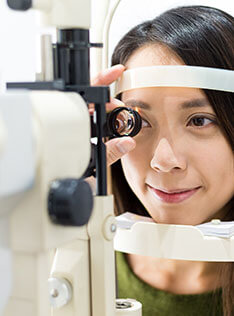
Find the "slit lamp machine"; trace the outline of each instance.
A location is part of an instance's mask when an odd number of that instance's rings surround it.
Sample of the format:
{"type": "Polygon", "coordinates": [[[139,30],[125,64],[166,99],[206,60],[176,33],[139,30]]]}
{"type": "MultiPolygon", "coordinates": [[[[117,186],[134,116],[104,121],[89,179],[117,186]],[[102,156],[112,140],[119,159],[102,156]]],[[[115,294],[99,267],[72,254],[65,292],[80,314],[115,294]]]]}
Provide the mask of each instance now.
{"type": "MultiPolygon", "coordinates": [[[[138,113],[122,107],[106,115],[105,105],[109,100],[109,86],[90,86],[90,48],[99,50],[96,61],[98,70],[107,68],[108,52],[108,32],[113,15],[120,1],[99,0],[101,16],[99,25],[100,33],[99,39],[103,38],[104,46],[101,54],[102,43],[91,43],[89,39],[91,8],[91,0],[7,0],[8,6],[13,9],[23,11],[34,9],[40,12],[42,25],[53,26],[57,33],[57,42],[53,44],[50,35],[43,34],[41,39],[42,47],[42,72],[36,82],[19,82],[7,84],[7,92],[0,94],[0,248],[10,249],[11,290],[7,299],[1,306],[0,314],[4,316],[22,315],[27,316],[142,316],[141,304],[133,299],[116,299],[115,261],[114,250],[173,259],[208,261],[234,261],[234,237],[226,238],[215,236],[206,236],[195,226],[157,224],[140,220],[135,222],[128,228],[118,225],[113,210],[113,196],[107,194],[106,150],[103,140],[106,136],[134,135],[141,129],[141,119],[138,113]],[[96,174],[96,190],[95,195],[84,177],[96,174]],[[93,103],[95,107],[94,115],[90,118],[87,103],[93,103]],[[145,234],[151,236],[147,245],[142,243],[141,238],[145,234]],[[96,144],[91,143],[92,137],[96,137],[96,144]]],[[[151,86],[178,86],[203,88],[234,92],[234,71],[184,66],[156,66],[125,71],[121,79],[116,83],[114,95],[129,89],[151,86]]],[[[0,286],[4,291],[4,283],[0,286]]]]}

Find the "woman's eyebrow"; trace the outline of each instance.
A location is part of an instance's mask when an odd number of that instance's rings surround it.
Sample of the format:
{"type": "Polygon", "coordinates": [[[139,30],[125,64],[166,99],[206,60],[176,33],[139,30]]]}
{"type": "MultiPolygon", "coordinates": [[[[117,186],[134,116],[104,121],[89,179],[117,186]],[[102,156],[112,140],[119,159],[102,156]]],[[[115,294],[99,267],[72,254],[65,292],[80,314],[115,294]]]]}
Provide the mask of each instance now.
{"type": "Polygon", "coordinates": [[[133,100],[129,100],[125,102],[124,102],[126,106],[135,107],[137,107],[143,109],[149,110],[152,107],[149,104],[144,102],[144,101],[137,100],[131,99],[133,100]]]}
{"type": "Polygon", "coordinates": [[[204,98],[199,98],[201,99],[195,99],[183,102],[182,104],[181,102],[181,108],[184,109],[188,109],[198,107],[203,107],[210,106],[209,102],[204,98]]]}
{"type": "MultiPolygon", "coordinates": [[[[210,106],[209,101],[204,98],[199,98],[191,100],[182,102],[181,104],[181,108],[184,109],[196,108],[196,107],[200,108],[203,107],[210,106]]],[[[151,108],[151,107],[148,103],[144,102],[145,101],[131,99],[125,102],[124,102],[126,106],[135,107],[142,108],[140,109],[150,110],[151,108]]]]}

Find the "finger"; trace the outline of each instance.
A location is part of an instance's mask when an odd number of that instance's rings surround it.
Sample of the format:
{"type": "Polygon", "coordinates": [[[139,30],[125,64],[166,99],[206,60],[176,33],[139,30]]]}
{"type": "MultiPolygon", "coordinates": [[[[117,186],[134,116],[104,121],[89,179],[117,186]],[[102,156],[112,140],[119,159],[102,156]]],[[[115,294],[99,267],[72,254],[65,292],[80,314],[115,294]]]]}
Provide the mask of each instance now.
{"type": "Polygon", "coordinates": [[[91,176],[89,177],[84,179],[90,186],[91,189],[94,194],[95,194],[96,190],[96,181],[95,177],[91,176]]]}
{"type": "Polygon", "coordinates": [[[129,137],[121,137],[123,138],[113,139],[111,140],[106,143],[107,153],[107,165],[109,166],[114,163],[121,158],[126,154],[135,148],[136,144],[133,138],[129,137]]]}
{"type": "MultiPolygon", "coordinates": [[[[106,111],[109,112],[116,108],[117,107],[125,107],[125,104],[121,101],[117,99],[113,98],[111,98],[111,101],[107,103],[106,104],[106,111]]],[[[94,107],[95,107],[93,103],[90,103],[89,106],[89,113],[92,114],[94,113],[94,107]]]]}
{"type": "Polygon", "coordinates": [[[94,108],[89,108],[88,110],[90,115],[93,115],[94,113],[94,108]]]}
{"type": "Polygon", "coordinates": [[[115,80],[119,78],[125,69],[125,66],[118,64],[99,73],[96,77],[91,80],[91,84],[94,86],[101,85],[108,85],[115,81],[115,80]]]}
{"type": "Polygon", "coordinates": [[[122,101],[115,98],[111,98],[110,102],[108,103],[106,103],[106,110],[107,112],[111,111],[117,107],[125,107],[125,105],[122,101]]]}

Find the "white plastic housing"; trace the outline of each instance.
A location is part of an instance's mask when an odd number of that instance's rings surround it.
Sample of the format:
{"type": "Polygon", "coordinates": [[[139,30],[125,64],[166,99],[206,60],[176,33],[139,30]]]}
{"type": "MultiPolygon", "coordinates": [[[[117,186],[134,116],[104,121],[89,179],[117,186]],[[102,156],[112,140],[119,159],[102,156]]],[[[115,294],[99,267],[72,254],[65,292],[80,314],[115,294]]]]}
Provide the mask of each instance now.
{"type": "Polygon", "coordinates": [[[0,158],[1,156],[1,155],[4,151],[7,139],[7,131],[3,120],[1,116],[1,113],[0,115],[0,158]]]}
{"type": "MultiPolygon", "coordinates": [[[[12,251],[12,288],[11,295],[3,315],[8,316],[18,315],[31,316],[41,316],[50,315],[50,308],[47,282],[54,253],[53,248],[81,238],[84,242],[88,239],[86,228],[82,227],[78,230],[76,226],[65,230],[63,226],[53,225],[48,216],[47,198],[50,184],[54,179],[72,177],[80,178],[88,165],[90,158],[90,126],[89,115],[86,103],[77,93],[50,91],[42,92],[21,92],[21,102],[25,97],[25,102],[29,100],[32,112],[31,120],[34,127],[31,131],[35,156],[34,166],[35,170],[35,177],[33,187],[26,192],[21,200],[14,206],[9,214],[9,225],[8,229],[9,245],[12,251]]],[[[15,98],[15,105],[18,101],[19,93],[12,92],[10,99],[15,98]]],[[[22,167],[22,171],[28,167],[26,163],[22,167]]],[[[12,175],[8,168],[8,176],[12,175]]]]}
{"type": "MultiPolygon", "coordinates": [[[[16,209],[12,209],[12,215],[10,220],[11,246],[13,250],[31,252],[35,252],[49,249],[57,246],[60,240],[64,242],[64,240],[69,241],[73,239],[74,234],[70,232],[64,238],[63,227],[55,228],[47,218],[47,197],[50,183],[55,179],[73,177],[77,178],[81,177],[88,165],[90,158],[90,119],[86,103],[77,93],[49,91],[39,92],[23,92],[22,95],[26,100],[30,99],[32,110],[32,122],[34,126],[34,141],[33,145],[35,157],[33,164],[36,172],[35,178],[30,182],[34,183],[22,201],[18,204],[16,209]],[[31,217],[32,219],[30,226],[28,221],[31,217]]],[[[8,169],[8,176],[14,179],[15,175],[10,173],[10,166],[8,169]]],[[[22,171],[28,169],[28,163],[26,160],[22,171]]],[[[18,92],[15,96],[15,103],[17,104],[18,92]]]]}
{"type": "MultiPolygon", "coordinates": [[[[35,174],[35,166],[33,150],[32,113],[32,104],[29,93],[16,92],[14,93],[5,93],[0,95],[0,100],[1,134],[2,144],[5,143],[0,156],[0,198],[14,195],[31,187],[32,185],[35,174]]],[[[1,202],[0,207],[0,214],[3,206],[1,202]]]]}
{"type": "Polygon", "coordinates": [[[1,132],[1,143],[2,152],[0,156],[0,171],[1,175],[0,184],[0,197],[4,197],[16,194],[32,187],[35,175],[36,165],[40,163],[49,163],[50,160],[52,165],[56,162],[61,169],[66,169],[67,176],[72,176],[75,168],[77,177],[81,176],[87,167],[90,157],[90,128],[89,117],[87,106],[82,98],[76,93],[51,92],[45,91],[43,92],[8,92],[0,96],[1,132]],[[75,151],[76,155],[69,155],[70,150],[75,151]],[[39,143],[43,140],[43,146],[39,143]],[[41,157],[42,161],[36,161],[41,157]]]}
{"type": "Polygon", "coordinates": [[[54,26],[58,28],[78,28],[89,29],[91,22],[91,0],[34,0],[32,8],[40,10],[43,16],[43,23],[48,26],[54,26]]]}
{"type": "Polygon", "coordinates": [[[183,260],[204,261],[225,261],[234,262],[234,236],[230,238],[225,238],[204,236],[198,228],[188,225],[174,225],[140,222],[135,224],[129,229],[118,228],[114,240],[114,249],[122,252],[162,258],[183,260]]]}

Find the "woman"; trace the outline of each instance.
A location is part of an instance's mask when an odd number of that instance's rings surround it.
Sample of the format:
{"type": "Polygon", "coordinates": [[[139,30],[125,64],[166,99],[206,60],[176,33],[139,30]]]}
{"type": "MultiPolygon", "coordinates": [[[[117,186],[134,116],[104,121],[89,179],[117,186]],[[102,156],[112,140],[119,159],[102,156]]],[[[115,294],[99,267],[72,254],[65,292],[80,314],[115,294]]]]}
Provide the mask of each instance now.
{"type": "MultiPolygon", "coordinates": [[[[152,217],[156,222],[163,223],[196,225],[217,218],[224,220],[234,220],[233,198],[234,188],[234,123],[234,94],[225,92],[187,88],[160,87],[135,89],[122,93],[120,101],[114,100],[109,108],[120,104],[140,108],[143,124],[141,132],[133,139],[128,137],[111,140],[107,143],[108,155],[108,163],[112,164],[113,180],[113,188],[116,201],[116,210],[119,214],[125,210],[152,217]]],[[[143,66],[164,65],[187,65],[220,68],[234,70],[234,18],[217,9],[201,6],[177,7],[152,20],[143,23],[130,30],[118,44],[113,54],[112,63],[114,67],[102,74],[95,80],[94,84],[109,84],[120,76],[124,70],[143,66]]],[[[234,263],[218,263],[160,259],[135,255],[117,254],[119,297],[133,297],[143,303],[143,316],[164,315],[234,315],[234,263]]]]}

